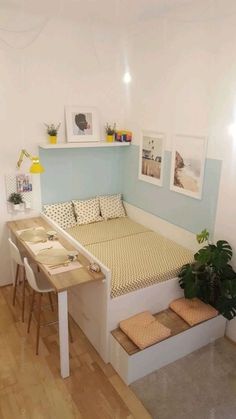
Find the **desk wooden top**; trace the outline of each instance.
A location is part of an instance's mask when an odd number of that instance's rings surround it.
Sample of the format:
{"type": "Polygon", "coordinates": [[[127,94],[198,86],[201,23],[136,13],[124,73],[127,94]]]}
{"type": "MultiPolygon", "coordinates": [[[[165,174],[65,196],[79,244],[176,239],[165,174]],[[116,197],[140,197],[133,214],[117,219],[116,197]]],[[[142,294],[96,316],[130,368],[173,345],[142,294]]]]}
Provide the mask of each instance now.
{"type": "MultiPolygon", "coordinates": [[[[44,273],[46,277],[57,292],[63,291],[75,286],[86,283],[104,279],[105,277],[102,272],[97,273],[93,273],[88,270],[87,267],[89,265],[89,261],[86,257],[79,253],[78,260],[82,266],[81,268],[54,275],[49,274],[43,265],[36,260],[34,254],[25,241],[19,238],[17,231],[29,228],[36,227],[43,227],[47,230],[52,230],[52,226],[45,220],[41,217],[37,217],[33,218],[21,219],[7,222],[7,226],[16,239],[18,243],[19,248],[23,250],[29,258],[37,264],[44,273]]],[[[62,246],[68,250],[75,250],[75,247],[59,233],[57,233],[58,239],[62,246]]]]}

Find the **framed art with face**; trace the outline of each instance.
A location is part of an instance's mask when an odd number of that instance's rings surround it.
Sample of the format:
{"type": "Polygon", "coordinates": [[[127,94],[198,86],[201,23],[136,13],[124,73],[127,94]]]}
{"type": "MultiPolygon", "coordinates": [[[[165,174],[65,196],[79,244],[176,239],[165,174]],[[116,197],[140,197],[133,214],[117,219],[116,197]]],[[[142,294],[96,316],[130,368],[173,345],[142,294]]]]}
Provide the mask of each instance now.
{"type": "Polygon", "coordinates": [[[98,113],[96,108],[91,107],[71,106],[65,107],[66,121],[67,142],[79,142],[96,141],[100,141],[98,113]]]}

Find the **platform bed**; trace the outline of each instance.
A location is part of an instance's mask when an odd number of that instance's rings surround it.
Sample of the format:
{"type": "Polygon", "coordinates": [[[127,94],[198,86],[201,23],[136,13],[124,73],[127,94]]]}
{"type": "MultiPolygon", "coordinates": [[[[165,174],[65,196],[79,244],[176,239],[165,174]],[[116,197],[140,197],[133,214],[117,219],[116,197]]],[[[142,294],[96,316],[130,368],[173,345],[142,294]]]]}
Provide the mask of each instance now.
{"type": "Polygon", "coordinates": [[[192,327],[190,326],[176,314],[172,310],[168,309],[155,315],[157,320],[171,329],[171,336],[162,341],[151,346],[145,349],[141,350],[119,329],[112,331],[110,335],[110,362],[127,385],[160,368],[210,343],[223,336],[225,331],[226,319],[220,315],[197,325],[192,327]]]}
{"type": "MultiPolygon", "coordinates": [[[[91,342],[105,362],[114,361],[114,356],[111,357],[110,347],[111,343],[111,331],[117,328],[120,321],[140,312],[146,310],[155,313],[166,309],[172,300],[183,296],[183,293],[179,286],[178,278],[174,278],[135,290],[126,294],[111,298],[111,291],[112,271],[84,246],[49,218],[42,213],[42,217],[46,219],[50,224],[68,240],[72,243],[74,247],[91,261],[96,261],[100,266],[106,278],[101,282],[81,285],[79,288],[73,288],[69,295],[69,312],[91,342]]],[[[142,218],[137,215],[139,211],[133,211],[135,217],[135,221],[142,223],[142,218]]],[[[131,382],[128,377],[127,382],[131,382]]]]}

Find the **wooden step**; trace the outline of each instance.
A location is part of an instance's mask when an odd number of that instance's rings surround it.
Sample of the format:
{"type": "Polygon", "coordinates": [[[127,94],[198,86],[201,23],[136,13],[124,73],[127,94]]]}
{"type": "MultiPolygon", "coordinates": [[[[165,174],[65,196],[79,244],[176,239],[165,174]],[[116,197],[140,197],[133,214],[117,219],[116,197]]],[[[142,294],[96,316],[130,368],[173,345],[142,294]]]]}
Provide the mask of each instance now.
{"type": "MultiPolygon", "coordinates": [[[[154,317],[162,324],[167,327],[171,330],[171,336],[167,338],[167,339],[180,333],[190,328],[190,326],[181,318],[173,311],[169,308],[158,313],[154,314],[154,317]]],[[[141,350],[119,327],[111,332],[112,335],[129,355],[133,355],[141,350]]]]}
{"type": "Polygon", "coordinates": [[[167,338],[148,347],[142,350],[137,347],[119,328],[112,331],[110,335],[110,362],[127,385],[138,379],[194,351],[223,336],[225,331],[226,319],[220,315],[191,327],[170,308],[155,314],[156,319],[171,330],[171,335],[167,338]]]}

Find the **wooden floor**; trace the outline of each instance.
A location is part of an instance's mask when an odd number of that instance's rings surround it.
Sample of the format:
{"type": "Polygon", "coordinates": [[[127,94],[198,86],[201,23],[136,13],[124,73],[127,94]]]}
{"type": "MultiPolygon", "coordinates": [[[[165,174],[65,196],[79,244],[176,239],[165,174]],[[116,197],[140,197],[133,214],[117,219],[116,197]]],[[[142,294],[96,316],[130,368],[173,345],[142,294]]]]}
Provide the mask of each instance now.
{"type": "MultiPolygon", "coordinates": [[[[60,377],[59,366],[59,354],[57,326],[49,326],[41,329],[39,356],[35,356],[35,323],[29,336],[26,332],[26,325],[20,321],[20,308],[18,302],[14,309],[11,304],[12,292],[12,287],[0,288],[0,419],[52,419],[69,419],[80,418],[90,419],[125,418],[150,419],[151,417],[131,390],[122,381],[111,366],[104,363],[75,323],[72,323],[72,330],[74,341],[70,348],[71,376],[64,380],[60,377]]],[[[45,314],[47,320],[55,319],[55,314],[47,310],[45,314]]]]}
{"type": "MultiPolygon", "coordinates": [[[[166,309],[154,315],[157,320],[162,324],[170,329],[171,333],[170,338],[190,328],[190,326],[181,318],[173,311],[170,309],[166,309]]],[[[120,328],[118,328],[111,332],[114,337],[120,344],[129,355],[133,355],[136,353],[141,351],[137,345],[133,342],[129,338],[120,328]]]]}

